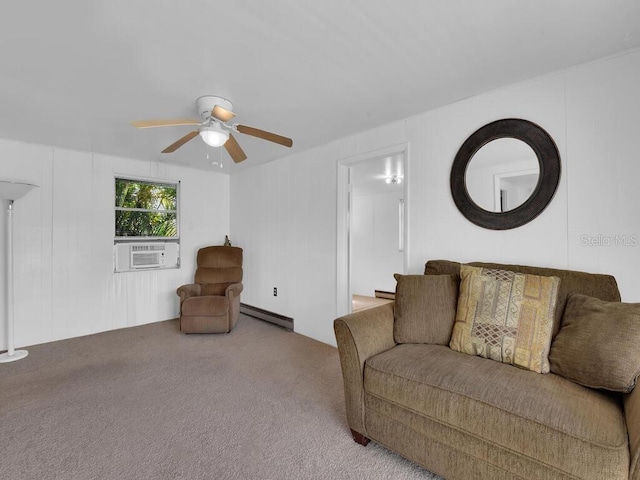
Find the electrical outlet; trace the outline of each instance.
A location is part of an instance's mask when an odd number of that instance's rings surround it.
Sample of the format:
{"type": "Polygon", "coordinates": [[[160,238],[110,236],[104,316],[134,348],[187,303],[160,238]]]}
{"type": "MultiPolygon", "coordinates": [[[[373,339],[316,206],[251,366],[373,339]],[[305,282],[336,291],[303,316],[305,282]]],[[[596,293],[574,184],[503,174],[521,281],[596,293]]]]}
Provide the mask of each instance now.
{"type": "Polygon", "coordinates": [[[278,294],[277,287],[274,287],[273,290],[273,296],[276,297],[277,297],[278,294]]]}

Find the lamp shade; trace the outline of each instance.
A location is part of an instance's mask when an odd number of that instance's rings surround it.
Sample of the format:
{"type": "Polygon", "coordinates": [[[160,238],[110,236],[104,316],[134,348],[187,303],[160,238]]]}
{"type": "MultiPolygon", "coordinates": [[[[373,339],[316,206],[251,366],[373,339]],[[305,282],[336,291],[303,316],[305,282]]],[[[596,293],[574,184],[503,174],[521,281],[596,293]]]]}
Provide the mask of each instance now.
{"type": "Polygon", "coordinates": [[[229,134],[216,124],[201,129],[199,133],[202,138],[204,142],[213,147],[219,147],[225,144],[228,139],[229,134]]]}
{"type": "Polygon", "coordinates": [[[8,181],[4,180],[0,180],[0,199],[5,200],[16,200],[21,198],[28,193],[31,189],[36,188],[36,185],[20,182],[8,181]]]}

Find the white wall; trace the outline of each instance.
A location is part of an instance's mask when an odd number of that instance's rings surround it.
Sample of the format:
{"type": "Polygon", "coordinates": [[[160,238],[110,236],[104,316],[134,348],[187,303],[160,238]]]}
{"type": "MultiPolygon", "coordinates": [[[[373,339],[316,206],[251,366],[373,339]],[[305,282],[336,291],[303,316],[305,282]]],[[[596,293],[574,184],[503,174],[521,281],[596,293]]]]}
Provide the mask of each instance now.
{"type": "Polygon", "coordinates": [[[296,332],[329,342],[326,319],[334,317],[336,298],[336,224],[335,220],[336,202],[336,164],[329,159],[341,156],[341,150],[326,146],[319,150],[309,150],[281,160],[242,171],[231,176],[232,199],[232,242],[244,249],[244,269],[242,302],[294,318],[296,332]],[[278,287],[278,297],[273,297],[273,287],[278,287]]]}
{"type": "Polygon", "coordinates": [[[332,324],[336,311],[336,162],[341,159],[405,142],[409,144],[408,168],[408,216],[409,272],[422,273],[425,260],[439,258],[467,261],[480,260],[548,266],[612,273],[617,277],[624,301],[640,302],[640,294],[635,279],[640,261],[640,245],[584,246],[584,237],[626,235],[632,241],[632,235],[640,235],[640,189],[636,188],[640,172],[635,143],[640,126],[640,50],[505,88],[359,134],[252,169],[231,175],[231,224],[233,236],[246,250],[245,264],[246,278],[243,302],[294,317],[296,331],[334,345],[332,324]],[[528,225],[509,231],[488,231],[468,222],[456,209],[449,190],[449,175],[453,159],[462,142],[478,128],[498,118],[521,117],[539,124],[551,134],[560,150],[563,171],[557,193],[545,212],[528,225]],[[271,297],[272,286],[278,286],[282,296],[271,297]]]}
{"type": "Polygon", "coordinates": [[[351,225],[351,294],[371,296],[375,296],[375,290],[394,291],[396,283],[393,273],[404,273],[404,261],[403,254],[399,249],[399,201],[403,196],[403,192],[400,188],[391,192],[357,195],[352,196],[351,225]]]}
{"type": "MultiPolygon", "coordinates": [[[[41,186],[14,203],[15,329],[15,346],[24,346],[174,318],[178,316],[178,298],[175,293],[176,287],[192,281],[197,248],[202,246],[222,243],[229,230],[229,177],[225,175],[158,163],[126,159],[4,140],[0,140],[0,178],[26,181],[41,186]],[[181,269],[113,274],[114,196],[114,174],[180,181],[181,269]]],[[[2,257],[0,287],[2,304],[0,350],[6,347],[5,314],[5,259],[2,257]]],[[[0,227],[0,251],[5,252],[6,223],[3,217],[0,227]]]]}

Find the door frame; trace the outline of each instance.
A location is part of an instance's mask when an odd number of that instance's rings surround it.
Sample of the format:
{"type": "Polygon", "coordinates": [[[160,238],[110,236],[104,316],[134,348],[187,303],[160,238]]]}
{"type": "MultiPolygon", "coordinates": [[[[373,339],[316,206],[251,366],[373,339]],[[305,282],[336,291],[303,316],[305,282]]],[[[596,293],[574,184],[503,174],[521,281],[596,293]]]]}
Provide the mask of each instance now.
{"type": "Polygon", "coordinates": [[[408,180],[410,171],[409,152],[409,143],[402,143],[344,158],[337,160],[337,235],[336,256],[337,260],[336,271],[337,276],[336,287],[336,318],[352,312],[351,277],[351,215],[352,195],[350,183],[350,168],[357,164],[381,157],[393,155],[402,154],[404,174],[403,185],[404,215],[403,235],[404,239],[403,266],[403,273],[407,272],[410,246],[409,237],[410,212],[409,191],[409,184],[408,180]]]}

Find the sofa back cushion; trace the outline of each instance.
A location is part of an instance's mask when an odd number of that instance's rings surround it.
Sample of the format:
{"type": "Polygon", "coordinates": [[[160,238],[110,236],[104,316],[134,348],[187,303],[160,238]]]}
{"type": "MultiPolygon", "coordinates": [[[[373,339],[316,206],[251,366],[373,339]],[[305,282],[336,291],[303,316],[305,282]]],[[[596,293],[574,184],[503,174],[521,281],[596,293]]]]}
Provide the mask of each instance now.
{"type": "Polygon", "coordinates": [[[552,372],[585,386],[622,392],[629,392],[633,390],[640,374],[640,303],[606,302],[595,298],[578,294],[571,294],[568,299],[562,327],[554,340],[549,357],[552,372]]]}
{"type": "Polygon", "coordinates": [[[548,277],[501,270],[463,265],[460,272],[461,276],[460,288],[456,319],[451,338],[450,347],[454,350],[467,354],[476,355],[541,373],[549,373],[549,364],[548,359],[558,288],[560,281],[558,277],[548,277]]]}
{"type": "MultiPolygon", "coordinates": [[[[554,276],[560,279],[557,302],[554,316],[553,333],[554,337],[559,330],[568,295],[573,292],[597,298],[604,301],[619,302],[621,298],[615,278],[611,275],[597,274],[567,270],[495,263],[473,262],[468,265],[489,268],[506,270],[521,273],[545,276],[554,276]]],[[[454,275],[459,281],[461,263],[445,260],[429,260],[425,266],[425,275],[454,275]]]]}
{"type": "Polygon", "coordinates": [[[458,281],[451,275],[403,275],[397,274],[393,276],[397,279],[394,315],[394,339],[396,343],[408,343],[448,345],[455,319],[458,294],[458,281]]]}

